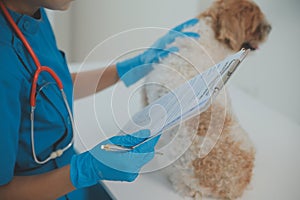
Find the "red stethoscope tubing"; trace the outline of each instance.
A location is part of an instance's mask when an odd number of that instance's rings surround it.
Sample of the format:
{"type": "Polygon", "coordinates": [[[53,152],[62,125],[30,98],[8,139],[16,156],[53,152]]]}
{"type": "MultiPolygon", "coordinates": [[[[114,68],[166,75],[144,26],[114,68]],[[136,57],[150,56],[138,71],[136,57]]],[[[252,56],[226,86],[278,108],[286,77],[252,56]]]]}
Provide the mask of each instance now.
{"type": "Polygon", "coordinates": [[[4,15],[11,26],[28,51],[32,58],[36,66],[36,70],[34,73],[32,80],[32,84],[30,94],[30,99],[31,111],[30,115],[31,125],[31,143],[32,153],[34,160],[37,164],[44,164],[51,160],[56,158],[62,156],[65,151],[72,147],[73,143],[74,135],[68,145],[63,148],[53,151],[45,160],[40,160],[36,154],[35,148],[34,135],[34,114],[36,103],[37,84],[38,78],[41,72],[45,72],[49,73],[56,83],[61,92],[63,100],[70,118],[73,132],[74,132],[74,122],[70,106],[69,106],[66,95],[64,91],[62,82],[56,74],[52,69],[46,66],[42,66],[33,50],[23,34],[16,24],[2,1],[0,0],[0,6],[2,10],[4,15]]]}
{"type": "Polygon", "coordinates": [[[2,10],[4,15],[9,23],[12,27],[19,38],[22,42],[32,58],[35,64],[37,69],[35,72],[33,77],[31,90],[30,95],[30,103],[31,107],[35,107],[36,105],[36,90],[38,78],[41,72],[45,71],[48,72],[58,85],[59,89],[63,90],[63,86],[62,82],[54,71],[50,68],[46,66],[41,65],[39,60],[30,45],[21,31],[14,21],[10,14],[6,8],[2,1],[0,1],[0,6],[2,10]]]}

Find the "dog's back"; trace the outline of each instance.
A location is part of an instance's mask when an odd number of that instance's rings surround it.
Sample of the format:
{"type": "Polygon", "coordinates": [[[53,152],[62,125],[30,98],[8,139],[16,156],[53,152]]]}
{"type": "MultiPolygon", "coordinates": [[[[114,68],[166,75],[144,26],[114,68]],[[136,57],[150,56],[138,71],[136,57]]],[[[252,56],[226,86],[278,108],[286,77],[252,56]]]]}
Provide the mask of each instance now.
{"type": "MultiPolygon", "coordinates": [[[[190,196],[196,199],[200,199],[202,195],[233,199],[241,196],[251,180],[255,157],[253,145],[247,134],[239,124],[230,108],[230,101],[226,92],[222,91],[212,106],[205,112],[183,123],[179,129],[172,129],[168,135],[172,135],[175,143],[170,151],[172,151],[180,153],[181,144],[186,142],[185,137],[192,138],[191,145],[187,150],[168,170],[170,174],[170,178],[176,190],[186,196],[190,196]],[[206,152],[205,157],[201,152],[206,152]]],[[[257,6],[249,0],[218,0],[213,6],[199,16],[200,22],[194,26],[185,31],[199,32],[200,36],[198,40],[187,38],[178,38],[172,45],[176,46],[180,49],[178,53],[169,56],[156,65],[154,70],[147,77],[144,89],[145,103],[150,103],[213,65],[238,50],[245,45],[254,49],[266,38],[270,30],[270,26],[257,6]],[[243,25],[237,25],[234,23],[246,23],[250,23],[243,25]],[[228,20],[233,17],[235,22],[228,20]],[[237,5],[229,6],[233,3],[237,5]],[[230,17],[222,17],[226,15],[230,17]]]]}

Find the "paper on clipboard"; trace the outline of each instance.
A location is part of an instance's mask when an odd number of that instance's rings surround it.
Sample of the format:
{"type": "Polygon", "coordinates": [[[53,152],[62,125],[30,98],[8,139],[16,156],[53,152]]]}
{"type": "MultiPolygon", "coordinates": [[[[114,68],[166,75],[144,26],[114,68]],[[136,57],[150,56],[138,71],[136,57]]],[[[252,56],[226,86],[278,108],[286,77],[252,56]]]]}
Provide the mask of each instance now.
{"type": "Polygon", "coordinates": [[[194,116],[199,114],[207,109],[212,102],[213,98],[218,94],[218,92],[228,80],[237,67],[246,56],[249,50],[242,50],[235,54],[228,57],[219,63],[213,66],[207,70],[191,79],[180,86],[161,97],[147,106],[142,110],[135,114],[132,118],[123,128],[119,134],[129,134],[144,129],[150,129],[152,137],[153,136],[157,135],[164,131],[169,129],[194,116]]]}

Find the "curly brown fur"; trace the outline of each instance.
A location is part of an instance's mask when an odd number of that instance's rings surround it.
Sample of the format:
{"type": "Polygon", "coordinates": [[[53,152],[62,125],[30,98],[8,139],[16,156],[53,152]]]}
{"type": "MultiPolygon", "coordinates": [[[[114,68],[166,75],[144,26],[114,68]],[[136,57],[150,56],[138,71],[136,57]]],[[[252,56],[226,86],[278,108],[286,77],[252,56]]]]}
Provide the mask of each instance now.
{"type": "MultiPolygon", "coordinates": [[[[197,134],[204,137],[207,133],[208,126],[213,128],[218,127],[218,124],[223,124],[223,128],[220,137],[214,147],[209,153],[208,155],[203,158],[198,158],[193,161],[193,165],[195,173],[195,176],[198,180],[202,188],[208,188],[213,197],[234,199],[241,196],[251,180],[252,174],[252,170],[254,166],[254,149],[244,150],[242,142],[236,139],[231,135],[232,127],[238,123],[230,113],[226,113],[225,120],[223,116],[224,112],[224,108],[219,105],[214,105],[213,114],[212,113],[212,108],[210,108],[205,112],[200,115],[200,120],[197,134]],[[211,122],[212,115],[214,115],[214,120],[211,122]]],[[[211,131],[218,132],[218,130],[213,130],[211,131]]]]}
{"type": "MultiPolygon", "coordinates": [[[[225,92],[215,100],[213,105],[205,112],[182,124],[181,133],[177,135],[179,144],[181,137],[187,137],[196,132],[192,145],[188,149],[168,170],[170,173],[170,179],[176,191],[183,195],[192,197],[195,199],[201,199],[201,196],[210,196],[222,199],[235,199],[241,196],[251,181],[254,166],[255,154],[254,147],[248,135],[238,122],[233,113],[229,102],[223,102],[227,100],[225,92]],[[202,151],[206,152],[203,157],[202,151]]],[[[266,20],[264,15],[256,4],[250,0],[217,0],[213,5],[197,17],[200,19],[199,24],[185,31],[197,31],[201,36],[197,42],[203,49],[199,49],[186,39],[178,40],[173,44],[178,46],[180,50],[180,55],[186,58],[193,63],[197,63],[197,71],[194,65],[184,62],[177,57],[172,55],[163,60],[162,64],[168,66],[181,75],[188,79],[205,70],[212,65],[211,61],[207,54],[216,62],[239,50],[242,47],[248,47],[252,49],[257,49],[258,45],[265,41],[271,29],[271,27],[266,20]]],[[[152,102],[167,92],[167,88],[175,88],[184,81],[179,77],[173,77],[174,73],[164,69],[159,66],[147,77],[147,81],[163,85],[155,87],[148,85],[145,88],[145,95],[147,103],[152,102]]]]}
{"type": "Polygon", "coordinates": [[[271,26],[269,24],[265,19],[265,17],[258,6],[254,2],[247,0],[218,0],[206,11],[198,16],[199,18],[208,17],[212,18],[212,27],[215,33],[216,39],[225,44],[231,49],[235,51],[240,50],[243,45],[247,44],[253,48],[253,49],[257,49],[259,43],[263,42],[271,30],[271,26]]]}

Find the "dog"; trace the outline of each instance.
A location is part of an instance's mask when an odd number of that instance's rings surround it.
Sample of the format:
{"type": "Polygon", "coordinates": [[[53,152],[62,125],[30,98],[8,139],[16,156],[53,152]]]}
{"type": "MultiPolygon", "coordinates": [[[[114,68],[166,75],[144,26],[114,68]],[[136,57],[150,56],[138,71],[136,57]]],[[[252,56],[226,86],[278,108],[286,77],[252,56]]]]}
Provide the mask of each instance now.
{"type": "MultiPolygon", "coordinates": [[[[168,134],[176,136],[175,145],[172,146],[172,151],[176,152],[186,142],[186,138],[191,138],[191,144],[181,156],[167,168],[168,173],[175,190],[184,196],[200,199],[204,196],[222,199],[233,199],[240,198],[252,179],[255,157],[255,148],[248,135],[238,122],[230,106],[230,101],[226,91],[222,91],[214,101],[207,111],[182,123],[180,128],[170,130],[168,134]]],[[[230,55],[238,51],[242,48],[256,50],[266,39],[271,30],[271,26],[258,6],[252,0],[217,0],[206,10],[198,16],[199,22],[194,26],[188,28],[184,31],[191,31],[200,33],[200,39],[180,38],[176,39],[172,45],[179,47],[179,53],[170,55],[161,61],[147,77],[144,92],[145,103],[149,104],[186,81],[230,55]]]]}

